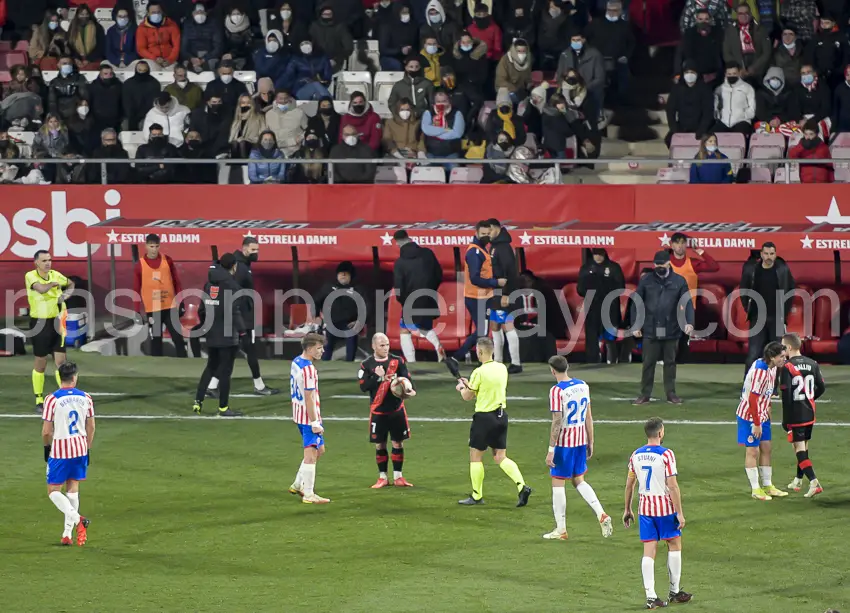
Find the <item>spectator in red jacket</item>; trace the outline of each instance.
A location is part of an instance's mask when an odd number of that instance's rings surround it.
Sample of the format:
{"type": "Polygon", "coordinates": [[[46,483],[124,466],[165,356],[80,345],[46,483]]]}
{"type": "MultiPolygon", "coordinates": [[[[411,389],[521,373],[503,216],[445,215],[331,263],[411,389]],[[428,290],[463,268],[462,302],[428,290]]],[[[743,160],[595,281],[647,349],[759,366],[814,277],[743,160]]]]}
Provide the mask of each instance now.
{"type": "Polygon", "coordinates": [[[175,22],[166,16],[161,4],[156,0],[148,3],[147,16],[138,28],[136,35],[137,52],[141,58],[152,64],[152,68],[163,70],[172,67],[177,61],[179,57],[181,35],[179,27],[175,22]]]}
{"type": "Polygon", "coordinates": [[[351,95],[349,111],[341,117],[339,142],[341,142],[343,130],[346,126],[350,125],[358,129],[359,141],[368,145],[374,152],[378,152],[381,146],[382,136],[382,122],[380,117],[373,109],[362,92],[356,91],[351,95]]]}
{"type": "Polygon", "coordinates": [[[484,42],[487,46],[486,58],[493,62],[498,62],[501,58],[503,54],[502,47],[502,32],[499,26],[495,23],[490,15],[487,5],[481,3],[477,3],[474,9],[474,23],[469,26],[468,31],[472,38],[484,42]]]}
{"type": "MultiPolygon", "coordinates": [[[[804,125],[803,134],[803,139],[789,151],[789,157],[793,159],[831,159],[831,154],[828,145],[819,137],[818,126],[815,122],[809,121],[804,125]]],[[[800,164],[800,175],[801,183],[834,183],[834,169],[831,163],[823,164],[800,164]]]]}

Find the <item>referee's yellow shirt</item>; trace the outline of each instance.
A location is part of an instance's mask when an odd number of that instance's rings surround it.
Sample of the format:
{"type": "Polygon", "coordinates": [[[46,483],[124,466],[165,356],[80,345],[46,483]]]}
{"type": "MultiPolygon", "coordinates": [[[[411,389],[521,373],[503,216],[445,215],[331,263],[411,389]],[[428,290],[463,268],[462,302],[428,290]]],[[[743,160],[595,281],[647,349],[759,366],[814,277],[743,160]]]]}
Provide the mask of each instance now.
{"type": "Polygon", "coordinates": [[[58,317],[60,313],[60,308],[58,301],[68,283],[68,279],[63,275],[55,270],[49,271],[47,280],[36,270],[32,270],[25,275],[25,281],[29,305],[30,317],[36,319],[46,319],[58,317]],[[35,283],[55,283],[59,285],[42,294],[31,288],[35,283]]]}
{"type": "Polygon", "coordinates": [[[476,399],[475,412],[489,412],[506,408],[506,391],[508,380],[508,372],[506,366],[500,362],[491,361],[484,363],[473,371],[469,380],[469,388],[476,393],[476,399]]]}

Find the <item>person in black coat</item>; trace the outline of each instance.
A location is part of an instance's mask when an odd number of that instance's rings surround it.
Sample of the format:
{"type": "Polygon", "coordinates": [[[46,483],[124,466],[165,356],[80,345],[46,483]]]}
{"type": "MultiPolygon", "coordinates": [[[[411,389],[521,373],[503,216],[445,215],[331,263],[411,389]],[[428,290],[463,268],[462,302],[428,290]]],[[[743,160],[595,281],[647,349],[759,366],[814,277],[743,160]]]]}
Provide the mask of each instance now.
{"type": "Polygon", "coordinates": [[[234,66],[232,62],[226,60],[221,62],[217,70],[217,77],[207,85],[204,91],[205,100],[209,100],[214,97],[221,99],[224,105],[224,109],[225,113],[233,113],[237,107],[240,96],[248,95],[246,84],[234,78],[234,66]]]}
{"type": "Polygon", "coordinates": [[[789,101],[789,115],[802,126],[806,121],[806,116],[811,116],[812,121],[819,122],[831,116],[831,93],[826,82],[821,83],[817,74],[813,67],[808,64],[804,64],[801,69],[801,83],[792,89],[792,95],[789,101]]]}
{"type": "Polygon", "coordinates": [[[107,128],[120,129],[123,118],[122,92],[123,86],[120,80],[115,76],[112,66],[102,64],[98,78],[89,85],[89,101],[91,108],[91,115],[98,130],[101,131],[107,128]]]}
{"type": "MultiPolygon", "coordinates": [[[[609,300],[607,312],[603,314],[603,302],[612,293],[621,293],[625,288],[625,279],[620,265],[610,259],[605,248],[592,249],[591,258],[586,260],[579,272],[577,287],[578,294],[584,298],[583,309],[585,316],[586,359],[588,364],[596,364],[600,361],[599,342],[603,332],[615,333],[621,326],[620,296],[609,300]]],[[[615,342],[606,340],[607,363],[612,363],[615,351],[615,342]]]]}
{"type": "MultiPolygon", "coordinates": [[[[218,184],[218,167],[214,164],[181,164],[175,181],[182,184],[218,184]]],[[[203,143],[201,135],[198,131],[189,129],[186,134],[184,142],[178,149],[179,157],[186,159],[206,159],[211,157],[203,143]]]]}
{"type": "MultiPolygon", "coordinates": [[[[513,7],[508,10],[503,22],[502,45],[503,49],[509,49],[515,40],[520,39],[525,40],[528,44],[530,49],[534,49],[536,40],[535,17],[529,13],[533,12],[521,3],[513,3],[513,7]]],[[[496,10],[498,5],[494,5],[494,10],[496,10]]]]}
{"type": "Polygon", "coordinates": [[[503,227],[497,219],[493,218],[487,220],[490,234],[490,249],[493,277],[499,279],[507,279],[500,294],[491,298],[489,321],[494,343],[494,360],[502,361],[505,339],[507,339],[510,356],[509,374],[516,374],[522,372],[519,337],[514,325],[511,313],[521,307],[515,301],[511,302],[510,294],[520,289],[518,269],[511,236],[507,228],[503,227]],[[501,333],[504,329],[504,339],[501,333]]]}
{"type": "MultiPolygon", "coordinates": [[[[101,144],[92,152],[92,157],[102,159],[120,159],[129,160],[129,155],[119,141],[117,131],[113,128],[105,128],[101,134],[101,144]]],[[[130,164],[122,164],[106,164],[106,184],[110,185],[130,183],[133,170],[130,164]]],[[[86,168],[87,174],[87,183],[94,184],[99,184],[103,183],[100,164],[87,164],[86,168]]]]}
{"type": "MultiPolygon", "coordinates": [[[[138,148],[135,158],[136,160],[151,159],[174,159],[180,157],[175,146],[170,143],[164,134],[162,125],[152,124],[149,131],[149,141],[138,148]]],[[[165,184],[174,182],[175,174],[174,164],[146,163],[136,163],[136,173],[142,182],[154,184],[165,184]]]]}
{"type": "Polygon", "coordinates": [[[763,87],[756,89],[756,108],[755,121],[769,124],[773,129],[777,129],[780,124],[797,119],[790,114],[790,104],[792,93],[786,86],[784,73],[781,68],[775,66],[769,68],[763,80],[763,87]]]}
{"type": "Polygon", "coordinates": [[[810,41],[806,48],[806,57],[804,61],[811,62],[820,79],[828,83],[831,89],[843,79],[843,70],[850,59],[850,44],[845,31],[839,29],[835,19],[832,15],[822,13],[820,19],[821,28],[810,41]]]}
{"type": "Polygon", "coordinates": [[[200,135],[209,156],[214,157],[229,152],[229,135],[233,114],[225,109],[221,98],[216,96],[210,96],[206,104],[192,111],[189,117],[189,129],[197,131],[200,135]]]}
{"type": "Polygon", "coordinates": [[[320,98],[316,115],[308,119],[307,131],[311,131],[318,135],[323,150],[326,156],[332,147],[339,142],[340,126],[341,116],[334,110],[333,99],[329,96],[320,98]]]}
{"type": "Polygon", "coordinates": [[[77,111],[66,123],[71,146],[73,147],[74,151],[83,156],[91,156],[92,152],[99,146],[100,140],[100,130],[96,127],[95,122],[90,112],[90,107],[88,101],[82,100],[79,104],[77,111]]]}
{"type": "Polygon", "coordinates": [[[606,98],[610,98],[613,102],[626,103],[630,81],[630,63],[636,43],[632,28],[632,23],[623,19],[623,5],[621,0],[607,0],[605,17],[593,20],[587,28],[587,44],[599,50],[603,57],[607,81],[606,98]]]}
{"type": "Polygon", "coordinates": [[[682,77],[672,88],[667,102],[666,109],[669,131],[664,140],[669,148],[673,134],[695,132],[698,139],[709,130],[714,121],[713,94],[712,90],[699,76],[695,63],[689,60],[684,64],[682,77]]]}
{"type": "Polygon", "coordinates": [[[682,68],[684,62],[692,61],[699,76],[706,82],[714,86],[719,84],[723,81],[724,67],[722,52],[723,33],[722,28],[717,28],[711,24],[711,16],[707,9],[696,11],[696,25],[685,30],[674,60],[674,72],[678,73],[682,68]]]}
{"type": "Polygon", "coordinates": [[[162,90],[161,84],[150,73],[150,68],[146,62],[137,62],[135,69],[135,74],[124,82],[122,88],[122,105],[125,117],[127,118],[129,130],[133,131],[140,130],[146,114],[152,109],[155,100],[162,90]]]}
{"type": "Polygon", "coordinates": [[[344,341],[346,348],[346,361],[353,361],[356,353],[358,337],[356,332],[366,323],[358,318],[364,316],[357,304],[367,305],[363,289],[353,285],[356,275],[356,270],[350,261],[343,261],[337,267],[334,281],[323,286],[315,298],[315,309],[319,314],[325,325],[326,343],[322,361],[332,360],[333,349],[338,341],[344,341]],[[332,293],[335,297],[331,300],[328,300],[332,293]]]}
{"type": "Polygon", "coordinates": [[[845,81],[837,85],[833,97],[832,120],[832,131],[836,133],[846,132],[850,132],[850,70],[845,69],[845,81]]]}
{"type": "Polygon", "coordinates": [[[387,71],[403,71],[403,61],[409,55],[417,51],[419,47],[418,26],[412,16],[409,4],[405,1],[395,2],[393,7],[394,17],[391,22],[379,30],[378,35],[381,58],[381,69],[387,71]]]}

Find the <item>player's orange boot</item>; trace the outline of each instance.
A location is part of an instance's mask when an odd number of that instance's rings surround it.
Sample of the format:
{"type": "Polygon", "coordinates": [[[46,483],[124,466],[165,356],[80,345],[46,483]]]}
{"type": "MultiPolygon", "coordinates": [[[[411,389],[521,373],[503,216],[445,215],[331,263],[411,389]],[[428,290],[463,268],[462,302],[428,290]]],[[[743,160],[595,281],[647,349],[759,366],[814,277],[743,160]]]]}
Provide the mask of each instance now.
{"type": "Polygon", "coordinates": [[[85,545],[87,541],[87,529],[90,523],[90,520],[80,515],[80,520],[76,527],[76,544],[81,547],[85,545]]]}
{"type": "Polygon", "coordinates": [[[413,484],[407,481],[404,477],[400,477],[400,478],[394,480],[393,484],[397,487],[413,487],[413,484]]]}
{"type": "Polygon", "coordinates": [[[370,488],[373,489],[380,489],[385,487],[389,485],[389,483],[387,479],[382,477],[379,477],[375,484],[370,488]]]}
{"type": "Polygon", "coordinates": [[[73,543],[72,539],[69,537],[62,537],[61,542],[61,546],[71,546],[73,543]]]}

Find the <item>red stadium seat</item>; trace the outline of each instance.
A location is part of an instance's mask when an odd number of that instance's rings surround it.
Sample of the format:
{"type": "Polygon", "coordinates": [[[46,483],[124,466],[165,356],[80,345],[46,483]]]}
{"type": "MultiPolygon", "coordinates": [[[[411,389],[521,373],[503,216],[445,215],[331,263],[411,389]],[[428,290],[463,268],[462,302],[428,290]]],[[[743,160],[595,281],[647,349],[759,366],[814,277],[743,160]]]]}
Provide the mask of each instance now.
{"type": "Polygon", "coordinates": [[[188,299],[185,303],[185,309],[184,314],[180,319],[183,335],[188,336],[189,332],[197,325],[201,322],[198,313],[198,304],[195,302],[189,302],[188,299]]]}
{"type": "MultiPolygon", "coordinates": [[[[464,305],[462,285],[456,282],[443,282],[439,288],[438,293],[441,298],[440,305],[441,316],[434,321],[434,328],[437,332],[443,347],[448,351],[455,351],[459,349],[465,339],[472,331],[472,323],[464,305]]],[[[433,350],[433,346],[425,338],[414,334],[414,344],[417,350],[433,350]]],[[[397,327],[402,310],[397,301],[392,299],[399,307],[394,321],[397,327]]],[[[394,323],[391,319],[388,323],[388,328],[394,323]]]]}
{"type": "Polygon", "coordinates": [[[843,287],[827,288],[836,295],[834,299],[828,295],[821,295],[815,300],[814,309],[814,328],[815,338],[808,343],[810,352],[817,355],[831,355],[836,353],[841,332],[847,325],[846,317],[850,298],[850,288],[843,287]],[[833,330],[833,319],[836,326],[833,330]]]}
{"type": "Polygon", "coordinates": [[[586,345],[586,341],[584,325],[583,298],[577,293],[577,283],[566,284],[562,289],[562,293],[568,306],[572,323],[568,322],[568,334],[571,335],[568,340],[558,343],[559,352],[566,350],[570,341],[574,341],[571,351],[580,353],[585,351],[586,345]]]}
{"type": "Polygon", "coordinates": [[[727,291],[721,286],[716,284],[704,283],[698,286],[699,289],[714,296],[716,301],[711,300],[701,295],[697,297],[696,306],[696,320],[695,329],[698,331],[706,330],[711,324],[716,324],[714,332],[709,335],[713,338],[722,338],[726,329],[723,326],[723,306],[727,296],[727,291]]]}
{"type": "Polygon", "coordinates": [[[304,303],[294,303],[289,305],[289,315],[288,328],[291,330],[296,328],[306,323],[309,317],[308,305],[304,303]]]}
{"type": "Polygon", "coordinates": [[[718,352],[728,354],[742,354],[746,352],[748,345],[748,334],[749,326],[746,312],[742,306],[740,294],[733,292],[734,296],[730,294],[726,298],[723,305],[723,316],[721,321],[726,333],[727,339],[718,341],[718,352]]]}
{"type": "Polygon", "coordinates": [[[394,296],[389,296],[388,302],[386,333],[389,339],[391,351],[398,351],[401,349],[400,342],[400,320],[402,312],[401,305],[394,296]]]}
{"type": "MultiPolygon", "coordinates": [[[[791,307],[786,320],[786,331],[796,333],[803,339],[810,339],[814,334],[814,305],[811,306],[808,313],[806,313],[805,302],[802,296],[796,294],[792,299],[791,307]]],[[[807,286],[801,285],[797,287],[797,291],[808,294],[812,291],[807,286]]]]}
{"type": "Polygon", "coordinates": [[[5,69],[7,70],[16,65],[27,65],[28,63],[26,53],[17,51],[12,51],[8,52],[0,52],[0,69],[5,69]]]}

